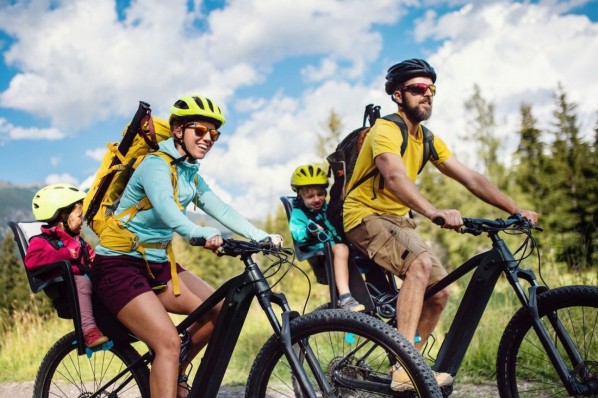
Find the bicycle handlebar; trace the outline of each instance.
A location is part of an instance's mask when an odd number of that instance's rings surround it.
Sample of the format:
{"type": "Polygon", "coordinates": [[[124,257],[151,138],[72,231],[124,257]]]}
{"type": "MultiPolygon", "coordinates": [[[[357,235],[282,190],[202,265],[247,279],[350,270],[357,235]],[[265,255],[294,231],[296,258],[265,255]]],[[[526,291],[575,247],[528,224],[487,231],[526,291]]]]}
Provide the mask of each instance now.
{"type": "Polygon", "coordinates": [[[516,213],[506,219],[498,219],[494,220],[471,218],[463,218],[463,226],[460,231],[462,233],[468,233],[474,235],[478,235],[484,232],[497,232],[511,229],[512,230],[529,231],[533,229],[543,231],[542,227],[533,224],[527,219],[523,217],[518,213],[516,213]]]}
{"type": "MultiPolygon", "coordinates": [[[[542,227],[533,224],[527,219],[523,217],[518,213],[516,213],[506,219],[498,219],[494,220],[478,218],[463,218],[463,225],[458,232],[465,234],[479,235],[485,232],[496,232],[511,229],[524,231],[528,231],[534,229],[542,231],[542,227]]],[[[434,223],[440,226],[444,225],[444,219],[438,217],[433,220],[434,223]]]]}
{"type": "MultiPolygon", "coordinates": [[[[287,255],[292,255],[292,250],[273,244],[271,238],[268,237],[260,241],[250,241],[231,239],[223,239],[223,244],[217,253],[218,256],[228,256],[235,257],[241,255],[248,255],[258,253],[270,254],[279,253],[287,255]]],[[[204,246],[206,242],[206,238],[190,238],[189,243],[194,246],[204,246]]]]}

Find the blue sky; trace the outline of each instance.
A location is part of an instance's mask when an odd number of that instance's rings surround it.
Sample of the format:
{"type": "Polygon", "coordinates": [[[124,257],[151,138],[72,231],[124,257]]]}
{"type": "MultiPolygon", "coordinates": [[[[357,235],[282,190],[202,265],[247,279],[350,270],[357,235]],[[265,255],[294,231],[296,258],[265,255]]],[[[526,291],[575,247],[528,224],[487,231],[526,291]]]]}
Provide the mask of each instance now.
{"type": "Polygon", "coordinates": [[[85,188],[91,181],[107,142],[118,140],[120,131],[133,114],[140,99],[151,103],[154,115],[168,117],[168,109],[178,96],[197,93],[213,98],[225,111],[227,120],[221,138],[203,162],[199,172],[221,196],[248,217],[261,218],[278,204],[278,196],[291,193],[288,184],[292,170],[301,163],[320,161],[314,148],[331,109],[341,117],[347,132],[360,124],[365,103],[382,104],[384,113],[395,110],[383,91],[384,73],[390,65],[411,57],[427,58],[439,74],[433,115],[426,125],[443,137],[461,159],[474,165],[475,156],[466,138],[468,117],[463,105],[477,83],[484,97],[495,105],[498,134],[503,137],[505,157],[517,146],[518,110],[522,102],[531,103],[540,127],[550,130],[555,90],[559,81],[578,107],[580,128],[589,136],[596,124],[598,81],[595,74],[598,49],[598,0],[542,1],[537,2],[433,0],[336,0],[124,1],[104,0],[0,0],[0,180],[28,186],[67,181],[85,188]]]}

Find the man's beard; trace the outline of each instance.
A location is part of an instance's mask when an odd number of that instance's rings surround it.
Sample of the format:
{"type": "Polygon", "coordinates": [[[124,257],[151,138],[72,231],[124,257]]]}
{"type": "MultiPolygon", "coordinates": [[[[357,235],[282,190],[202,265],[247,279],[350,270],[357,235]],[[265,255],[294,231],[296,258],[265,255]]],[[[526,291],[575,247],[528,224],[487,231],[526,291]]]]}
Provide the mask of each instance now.
{"type": "Polygon", "coordinates": [[[412,122],[419,123],[425,120],[429,119],[432,113],[432,105],[433,104],[429,103],[430,107],[429,110],[425,110],[419,107],[420,103],[416,104],[416,106],[411,106],[407,103],[403,103],[403,110],[408,117],[412,122]]]}

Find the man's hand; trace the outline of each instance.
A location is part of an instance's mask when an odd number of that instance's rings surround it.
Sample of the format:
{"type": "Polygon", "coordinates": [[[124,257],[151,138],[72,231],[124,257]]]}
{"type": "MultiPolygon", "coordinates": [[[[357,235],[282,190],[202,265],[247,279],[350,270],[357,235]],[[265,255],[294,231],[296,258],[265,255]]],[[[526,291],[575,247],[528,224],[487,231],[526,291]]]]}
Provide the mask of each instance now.
{"type": "Polygon", "coordinates": [[[447,229],[459,230],[459,228],[463,225],[463,221],[460,213],[458,210],[450,209],[445,209],[443,210],[439,210],[433,213],[428,218],[434,222],[436,219],[440,219],[445,222],[440,227],[447,229]]]}
{"type": "Polygon", "coordinates": [[[537,222],[538,216],[536,212],[528,210],[518,210],[517,213],[518,213],[523,217],[530,221],[533,225],[537,224],[537,222]]]}

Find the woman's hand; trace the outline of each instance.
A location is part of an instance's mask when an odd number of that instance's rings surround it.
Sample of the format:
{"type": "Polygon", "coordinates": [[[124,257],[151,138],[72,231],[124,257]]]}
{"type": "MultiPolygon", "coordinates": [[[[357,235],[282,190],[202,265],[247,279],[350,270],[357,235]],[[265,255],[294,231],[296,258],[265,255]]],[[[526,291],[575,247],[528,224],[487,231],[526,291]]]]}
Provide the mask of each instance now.
{"type": "Polygon", "coordinates": [[[271,234],[273,235],[269,235],[273,245],[281,247],[283,246],[283,239],[281,235],[275,234],[271,234]]]}
{"type": "Polygon", "coordinates": [[[220,235],[216,235],[206,240],[206,242],[204,246],[204,248],[208,249],[215,253],[217,252],[217,250],[223,243],[222,237],[220,235]]]}

